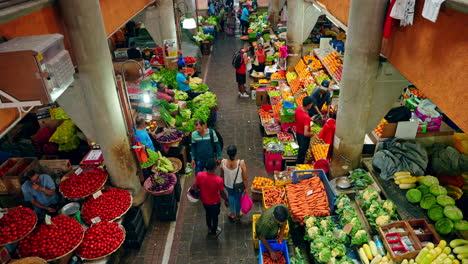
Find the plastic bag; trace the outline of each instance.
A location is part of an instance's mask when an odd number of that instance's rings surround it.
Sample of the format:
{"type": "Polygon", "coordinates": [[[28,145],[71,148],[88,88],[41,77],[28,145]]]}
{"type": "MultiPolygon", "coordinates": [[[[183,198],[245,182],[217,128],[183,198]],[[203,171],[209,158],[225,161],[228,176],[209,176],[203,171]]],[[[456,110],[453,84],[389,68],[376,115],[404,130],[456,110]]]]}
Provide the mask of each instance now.
{"type": "Polygon", "coordinates": [[[241,210],[243,214],[248,214],[252,208],[253,204],[253,202],[249,195],[248,194],[244,194],[240,199],[241,205],[241,210]]]}

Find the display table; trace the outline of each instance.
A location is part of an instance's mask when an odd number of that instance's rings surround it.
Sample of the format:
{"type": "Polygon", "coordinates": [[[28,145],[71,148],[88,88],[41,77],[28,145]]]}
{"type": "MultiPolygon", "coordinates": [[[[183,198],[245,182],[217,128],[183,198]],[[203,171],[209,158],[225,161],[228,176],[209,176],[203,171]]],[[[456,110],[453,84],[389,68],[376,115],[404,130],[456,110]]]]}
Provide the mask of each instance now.
{"type": "Polygon", "coordinates": [[[412,204],[408,202],[405,195],[406,191],[399,188],[398,185],[394,184],[393,179],[385,181],[378,177],[379,173],[374,170],[372,164],[372,158],[361,159],[365,169],[369,171],[369,173],[375,182],[381,190],[382,194],[388,199],[392,200],[397,205],[397,212],[401,220],[420,219],[425,219],[430,222],[432,222],[428,217],[425,210],[420,207],[419,204],[412,204]]]}

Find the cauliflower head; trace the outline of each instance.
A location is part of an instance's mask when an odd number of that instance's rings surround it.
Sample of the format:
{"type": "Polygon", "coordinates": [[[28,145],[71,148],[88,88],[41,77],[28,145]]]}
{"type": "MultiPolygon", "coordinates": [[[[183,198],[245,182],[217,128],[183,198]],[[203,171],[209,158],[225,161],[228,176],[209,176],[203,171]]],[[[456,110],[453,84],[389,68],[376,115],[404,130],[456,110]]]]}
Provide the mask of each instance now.
{"type": "Polygon", "coordinates": [[[375,224],[378,226],[382,226],[389,223],[390,221],[390,216],[386,214],[382,214],[384,215],[379,215],[375,220],[375,224]]]}
{"type": "Polygon", "coordinates": [[[308,216],[305,221],[306,227],[310,228],[310,227],[314,226],[316,219],[314,216],[308,216]]]}
{"type": "Polygon", "coordinates": [[[383,204],[383,208],[387,211],[388,214],[393,215],[395,213],[396,207],[394,203],[392,202],[394,201],[389,200],[385,200],[383,204]]]}
{"type": "Polygon", "coordinates": [[[351,241],[351,244],[360,245],[364,244],[364,243],[368,242],[369,238],[368,235],[366,231],[361,229],[356,232],[351,241]]]}
{"type": "Polygon", "coordinates": [[[315,237],[319,234],[319,228],[317,226],[313,226],[307,230],[308,237],[309,236],[312,240],[315,237]]]}

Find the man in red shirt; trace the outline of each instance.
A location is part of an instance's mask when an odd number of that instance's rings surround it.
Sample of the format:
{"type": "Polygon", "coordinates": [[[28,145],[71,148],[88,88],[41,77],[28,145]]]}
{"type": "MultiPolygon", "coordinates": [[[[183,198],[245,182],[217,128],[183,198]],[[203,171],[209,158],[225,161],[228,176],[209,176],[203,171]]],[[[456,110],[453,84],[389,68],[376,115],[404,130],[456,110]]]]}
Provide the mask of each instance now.
{"type": "Polygon", "coordinates": [[[248,53],[250,46],[246,44],[244,48],[240,50],[241,56],[242,54],[242,59],[240,67],[236,69],[236,82],[238,83],[239,97],[244,98],[248,98],[249,96],[246,91],[245,85],[246,81],[247,65],[250,61],[250,59],[247,53],[248,53]]]}
{"type": "Polygon", "coordinates": [[[296,129],[297,139],[299,147],[297,159],[295,164],[304,164],[305,157],[310,144],[310,137],[314,134],[310,129],[310,125],[311,119],[308,114],[308,110],[312,107],[312,101],[311,97],[307,96],[303,98],[303,106],[296,109],[295,115],[296,129]]]}
{"type": "Polygon", "coordinates": [[[220,209],[221,203],[220,196],[224,199],[226,207],[229,207],[228,197],[227,196],[224,189],[224,183],[223,179],[215,174],[215,171],[217,167],[216,161],[213,158],[208,160],[205,167],[207,171],[203,171],[198,173],[194,184],[194,190],[200,189],[200,198],[202,202],[206,212],[206,222],[209,229],[209,234],[217,238],[222,231],[222,230],[218,225],[218,217],[220,213],[220,209]]]}

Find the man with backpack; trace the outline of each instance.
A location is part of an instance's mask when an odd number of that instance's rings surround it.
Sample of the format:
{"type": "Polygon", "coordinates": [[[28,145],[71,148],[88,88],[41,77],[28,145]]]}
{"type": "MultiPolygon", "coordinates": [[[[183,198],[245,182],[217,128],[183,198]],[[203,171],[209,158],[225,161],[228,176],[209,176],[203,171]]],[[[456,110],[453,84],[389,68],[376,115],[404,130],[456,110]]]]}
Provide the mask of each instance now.
{"type": "Polygon", "coordinates": [[[239,97],[244,98],[248,98],[249,96],[246,91],[245,86],[246,81],[247,65],[250,61],[250,59],[247,53],[249,49],[249,45],[245,45],[245,47],[241,49],[237,52],[234,55],[232,63],[233,66],[236,70],[236,82],[238,83],[239,97]]]}

